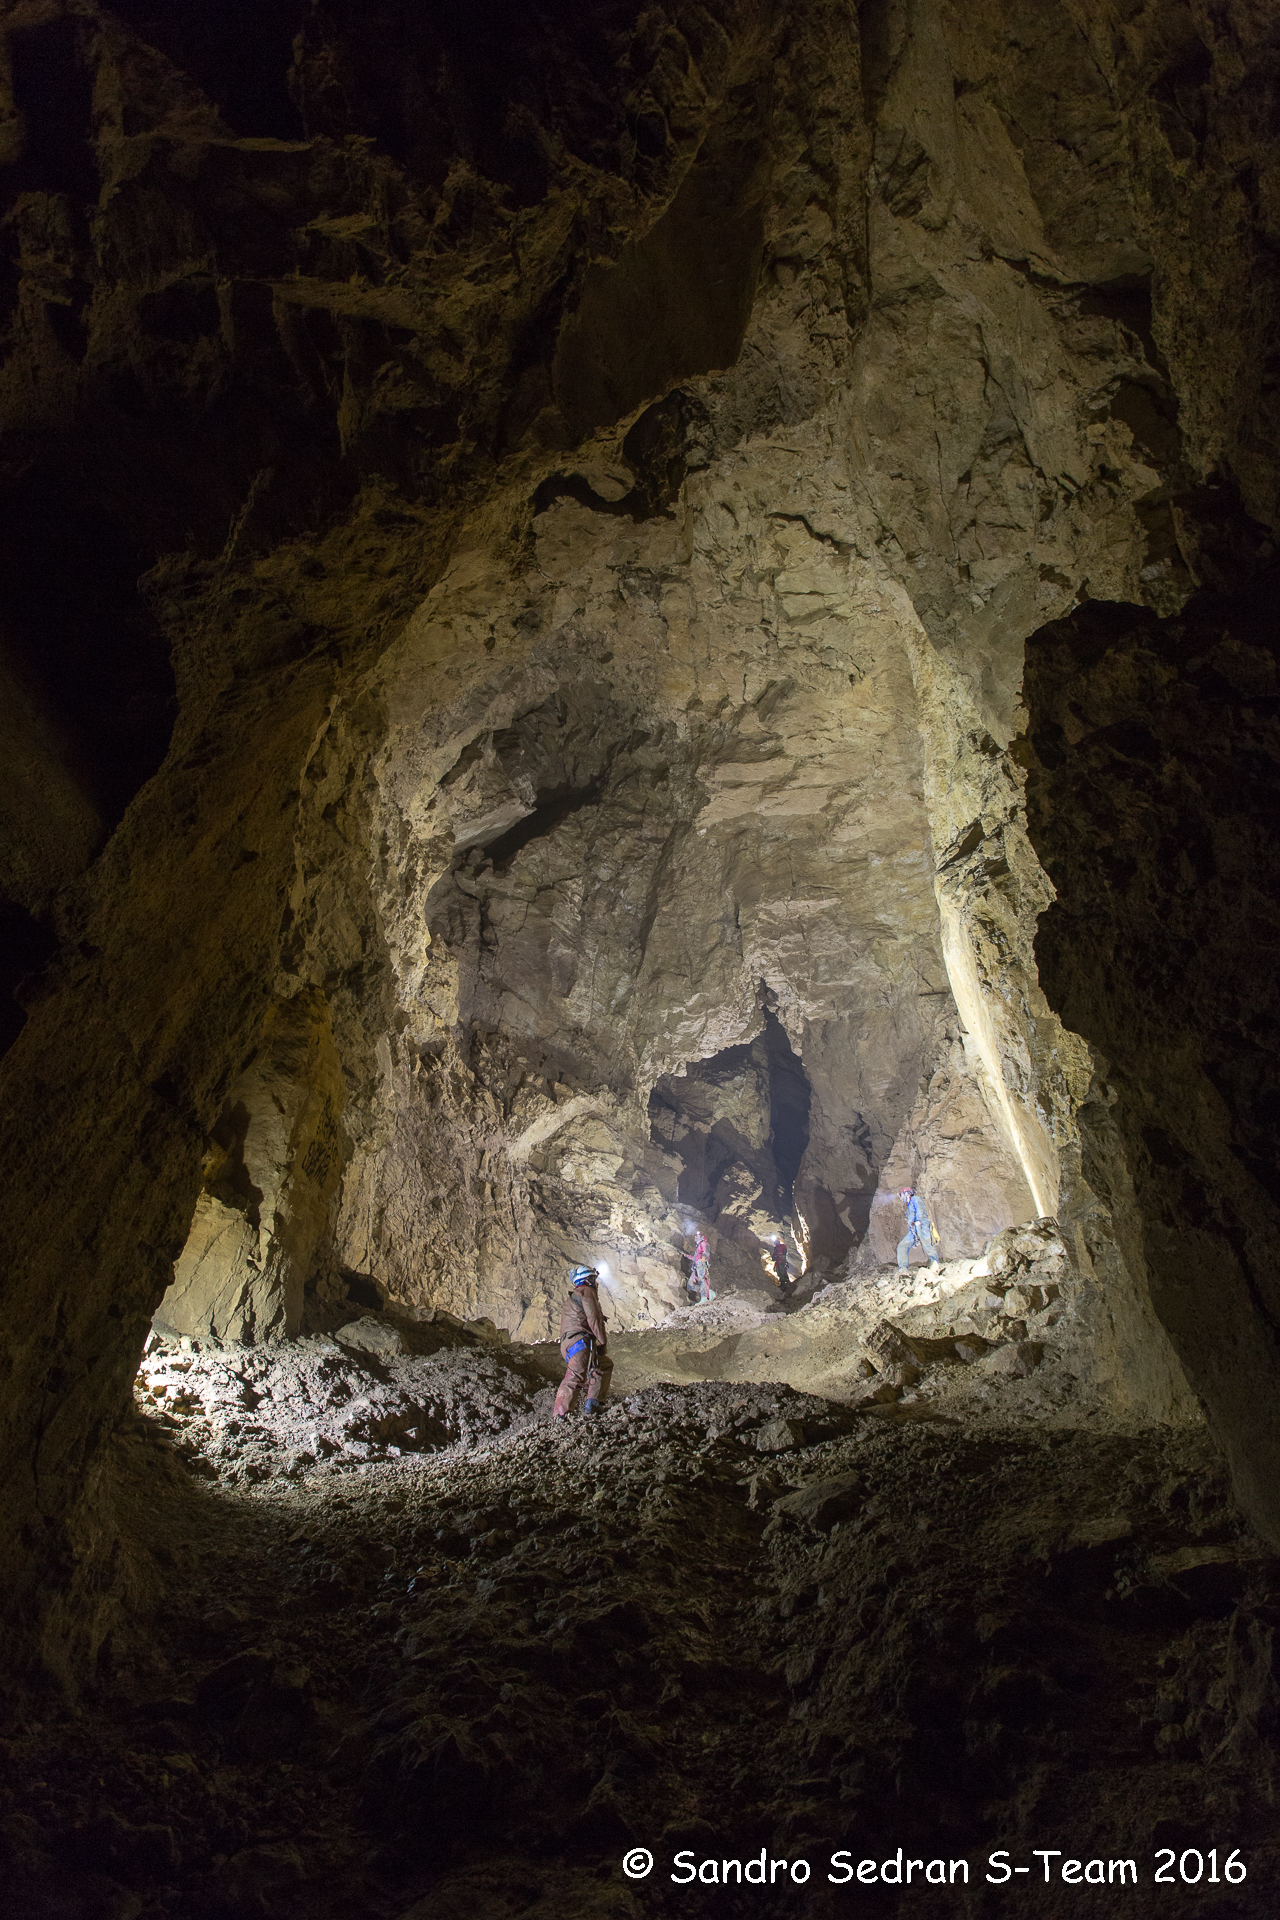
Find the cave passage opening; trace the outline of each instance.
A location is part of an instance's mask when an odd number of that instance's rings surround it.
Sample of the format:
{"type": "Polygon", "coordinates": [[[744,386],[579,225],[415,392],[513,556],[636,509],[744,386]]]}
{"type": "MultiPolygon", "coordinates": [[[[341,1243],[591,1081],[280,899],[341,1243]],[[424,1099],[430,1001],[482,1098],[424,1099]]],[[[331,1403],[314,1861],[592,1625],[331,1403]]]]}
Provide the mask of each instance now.
{"type": "Polygon", "coordinates": [[[776,1170],[779,1211],[790,1217],[794,1207],[794,1187],[809,1141],[809,1123],[812,1093],[809,1080],[780,1020],[771,1009],[766,1009],[764,1039],[768,1058],[770,1118],[770,1145],[776,1170]]]}
{"type": "Polygon", "coordinates": [[[58,950],[54,903],[60,889],[76,881],[92,863],[131,802],[164,761],[177,711],[176,686],[168,642],[138,583],[147,551],[109,512],[74,495],[62,475],[38,471],[0,487],[0,761],[7,777],[0,826],[0,1056],[16,1040],[26,1021],[26,1001],[40,991],[35,981],[58,950]]]}
{"type": "Polygon", "coordinates": [[[742,1255],[788,1229],[799,1248],[805,1243],[795,1217],[795,1187],[808,1144],[812,1091],[802,1063],[773,1007],[764,1005],[762,1030],[750,1041],[734,1044],[659,1080],[650,1096],[649,1115],[652,1142],[676,1154],[681,1164],[677,1190],[680,1203],[721,1236],[724,1259],[734,1243],[742,1255]]]}

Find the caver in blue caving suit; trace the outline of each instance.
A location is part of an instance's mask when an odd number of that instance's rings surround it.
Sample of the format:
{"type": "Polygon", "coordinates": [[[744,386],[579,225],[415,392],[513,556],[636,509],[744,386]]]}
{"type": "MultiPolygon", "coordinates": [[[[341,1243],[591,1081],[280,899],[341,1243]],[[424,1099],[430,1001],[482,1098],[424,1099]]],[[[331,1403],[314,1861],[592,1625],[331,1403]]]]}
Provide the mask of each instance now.
{"type": "Polygon", "coordinates": [[[939,1266],[938,1236],[919,1197],[910,1189],[901,1189],[899,1196],[905,1203],[907,1225],[905,1235],[897,1245],[897,1263],[900,1271],[908,1271],[910,1250],[913,1240],[924,1251],[931,1265],[939,1266]]]}

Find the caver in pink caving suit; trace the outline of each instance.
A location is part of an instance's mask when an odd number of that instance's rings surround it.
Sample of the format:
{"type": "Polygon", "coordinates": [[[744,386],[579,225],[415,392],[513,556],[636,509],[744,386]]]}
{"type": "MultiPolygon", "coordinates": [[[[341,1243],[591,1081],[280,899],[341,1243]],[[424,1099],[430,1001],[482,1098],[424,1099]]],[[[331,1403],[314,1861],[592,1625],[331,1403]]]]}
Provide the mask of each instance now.
{"type": "Polygon", "coordinates": [[[605,1400],[613,1368],[606,1351],[607,1329],[600,1307],[594,1270],[578,1268],[574,1270],[572,1290],[562,1306],[560,1322],[560,1348],[566,1363],[566,1371],[556,1395],[554,1417],[566,1417],[581,1386],[586,1385],[583,1408],[585,1413],[594,1413],[605,1400]]]}
{"type": "Polygon", "coordinates": [[[689,1285],[699,1301],[706,1304],[713,1295],[709,1286],[709,1247],[705,1236],[700,1230],[696,1236],[694,1252],[691,1263],[692,1268],[689,1285]]]}

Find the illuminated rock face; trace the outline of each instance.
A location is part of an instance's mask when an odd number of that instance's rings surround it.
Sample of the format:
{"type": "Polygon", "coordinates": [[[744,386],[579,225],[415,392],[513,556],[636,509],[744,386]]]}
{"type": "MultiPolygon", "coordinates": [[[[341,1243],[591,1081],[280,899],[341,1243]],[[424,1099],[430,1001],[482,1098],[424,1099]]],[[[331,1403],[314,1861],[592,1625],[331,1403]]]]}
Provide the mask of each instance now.
{"type": "Polygon", "coordinates": [[[302,993],[272,1009],[253,1059],[230,1091],[214,1129],[190,1233],[155,1321],[165,1334],[254,1344],[298,1334],[302,1324],[305,1288],[324,1238],[341,1164],[340,1120],[343,1098],[341,1074],[319,995],[302,993]]]}
{"type": "MultiPolygon", "coordinates": [[[[1242,1146],[1222,1119],[1197,1205],[1143,1174],[1132,1079],[1176,1105],[1184,1084],[1118,1060],[1133,998],[1124,965],[1084,973],[1059,940],[1047,999],[1033,946],[1053,889],[1026,833],[1024,790],[1047,720],[1023,703],[1027,640],[1085,602],[1127,603],[1158,634],[1198,587],[1234,593],[1268,565],[1276,516],[1275,397],[1263,379],[1277,310],[1265,23],[1139,7],[1124,23],[1043,4],[845,9],[814,4],[520,25],[527,44],[332,14],[294,39],[266,12],[236,59],[56,6],[14,27],[9,224],[17,249],[0,409],[8,505],[67,500],[65,552],[114,569],[101,713],[134,745],[107,778],[92,713],[59,709],[35,585],[5,616],[32,712],[5,877],[12,909],[62,945],[3,1068],[11,1240],[2,1444],[24,1565],[57,1548],[69,1515],[93,1564],[92,1460],[123,1402],[151,1316],[259,1340],[390,1294],[544,1336],[568,1260],[608,1258],[616,1325],[638,1325],[680,1298],[688,1165],[650,1103],[729,1049],[754,1049],[774,1017],[808,1089],[806,1144],[781,1181],[758,1086],[734,1095],[739,1145],[701,1194],[729,1272],[792,1189],[794,1230],[816,1266],[884,1259],[897,1238],[896,1186],[919,1186],[954,1257],[1020,1220],[1057,1214],[1096,1299],[1102,1370],[1135,1417],[1183,1418],[1200,1392],[1263,1525],[1277,1520],[1251,1460],[1270,1448],[1268,1314],[1242,1277],[1238,1323],[1173,1304],[1183,1229],[1209,1236],[1185,1285],[1205,1297],[1242,1146]],[[169,712],[154,634],[171,645],[179,704],[167,759],[125,714],[169,712]],[[1256,1351],[1249,1405],[1232,1392],[1230,1351],[1256,1351]],[[1172,1235],[1152,1296],[1149,1236],[1172,1235]]],[[[1069,844],[1082,793],[1069,779],[1040,786],[1043,846],[1069,844]]],[[[1157,923],[1175,887],[1156,836],[1144,868],[1144,918],[1157,923]]],[[[1073,920],[1075,942],[1108,945],[1118,878],[1073,920]]],[[[1228,1117],[1251,1100],[1243,1068],[1218,1087],[1228,1117]]],[[[1260,1245],[1275,1244],[1269,1196],[1249,1190],[1260,1245]]],[[[1078,745],[1069,694],[1051,723],[1078,745]]]]}

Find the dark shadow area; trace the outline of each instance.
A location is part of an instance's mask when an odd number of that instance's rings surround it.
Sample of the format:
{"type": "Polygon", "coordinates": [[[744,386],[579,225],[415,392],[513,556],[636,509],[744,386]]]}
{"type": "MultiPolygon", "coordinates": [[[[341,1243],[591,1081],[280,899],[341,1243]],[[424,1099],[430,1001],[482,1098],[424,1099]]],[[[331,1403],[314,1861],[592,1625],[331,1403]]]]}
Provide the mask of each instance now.
{"type": "Polygon", "coordinates": [[[576,313],[560,338],[554,372],[555,398],[574,438],[581,438],[622,418],[642,402],[667,392],[682,379],[732,365],[737,361],[760,270],[763,248],[763,143],[753,124],[752,102],[744,100],[740,117],[718,137],[709,138],[666,211],[648,232],[625,249],[616,264],[591,268],[576,313]]]}
{"type": "Polygon", "coordinates": [[[669,514],[691,465],[690,439],[701,429],[704,434],[711,432],[705,409],[693,397],[677,390],[643,412],[624,438],[622,451],[635,476],[635,484],[627,493],[614,501],[599,495],[583,475],[567,471],[551,475],[540,483],[533,496],[532,511],[538,515],[561,498],[571,498],[594,512],[641,521],[669,514]]]}
{"type": "Polygon", "coordinates": [[[737,1160],[776,1190],[776,1173],[766,1145],[770,1122],[767,1072],[763,1043],[759,1040],[725,1049],[707,1059],[689,1063],[683,1074],[662,1076],[650,1096],[649,1113],[653,1141],[676,1151],[684,1165],[677,1184],[680,1203],[710,1218],[717,1212],[716,1187],[729,1165],[737,1160]]]}
{"type": "MultiPolygon", "coordinates": [[[[302,1364],[294,1353],[154,1351],[143,1365],[146,1405],[113,1450],[122,1551],[148,1597],[148,1612],[103,1643],[92,1690],[72,1707],[52,1697],[11,1727],[9,1910],[27,1920],[155,1915],[157,1920],[406,1920],[623,1915],[631,1904],[619,1862],[642,1834],[669,1875],[677,1845],[699,1858],[805,1859],[812,1879],[773,1899],[735,1881],[682,1908],[724,1920],[816,1920],[840,1910],[824,1896],[832,1863],[887,1862],[888,1880],[863,1904],[876,1915],[963,1912],[966,1893],[902,1905],[895,1876],[903,1856],[964,1863],[962,1887],[979,1892],[994,1848],[1035,1873],[1031,1846],[1135,1863],[1124,1895],[1096,1912],[1158,1914],[1142,1897],[1165,1847],[1203,1874],[1203,1848],[1246,1865],[1245,1900],[1168,1905],[1203,1920],[1263,1912],[1251,1889],[1274,1875],[1274,1819],[1267,1786],[1276,1687],[1269,1668],[1276,1593],[1263,1568],[1202,1543],[1234,1538],[1234,1515],[1204,1436],[963,1429],[866,1417],[774,1383],[657,1384],[631,1397],[627,1422],[574,1423],[559,1447],[518,1425],[545,1378],[440,1323],[423,1329],[417,1401],[388,1385],[407,1362],[332,1352],[308,1381],[321,1421],[340,1380],[364,1403],[359,1438],[299,1468],[277,1413],[302,1364]],[[786,1420],[803,1489],[789,1500],[756,1440],[786,1420]],[[1027,1551],[1026,1487],[1064,1524],[1035,1554],[1027,1551]],[[1027,1779],[1043,1783],[1046,1831],[1017,1838],[1027,1779]],[[1100,1544],[1119,1486],[1127,1488],[1128,1538],[1100,1544]],[[1232,1810],[1225,1839],[1198,1823],[1222,1801],[1232,1810]],[[582,1512],[588,1484],[609,1487],[597,1513],[582,1512]],[[460,1432],[476,1451],[437,1457],[460,1432]],[[262,1438],[223,1445],[232,1425],[262,1438]]],[[[1022,1909],[1040,1920],[1070,1915],[1057,1884],[1022,1909]]],[[[733,1336],[689,1361],[726,1367],[733,1336]]]]}
{"type": "Polygon", "coordinates": [[[728,1234],[751,1219],[763,1233],[766,1220],[777,1224],[791,1217],[794,1185],[809,1138],[810,1086],[777,1016],[766,1008],[764,1031],[753,1041],[727,1048],[706,1060],[691,1062],[683,1074],[662,1076],[650,1097],[649,1112],[652,1140],[678,1155],[683,1163],[678,1186],[679,1201],[728,1234]]]}
{"type": "Polygon", "coordinates": [[[786,1032],[774,1013],[766,1011],[765,1044],[769,1078],[770,1124],[770,1144],[776,1172],[780,1211],[789,1216],[792,1210],[794,1185],[809,1139],[810,1087],[802,1065],[792,1048],[786,1032]]]}
{"type": "MultiPolygon", "coordinates": [[[[1274,1251],[1280,1227],[1280,1176],[1274,1152],[1280,1113],[1280,678],[1275,610],[1280,574],[1272,562],[1228,593],[1201,591],[1168,620],[1129,605],[1089,603],[1030,638],[1024,685],[1030,720],[1024,747],[1030,838],[1056,890],[1035,939],[1039,975],[1052,1007],[1101,1054],[1115,1133],[1143,1222],[1142,1248],[1153,1304],[1242,1484],[1260,1504],[1272,1498],[1280,1441],[1274,1416],[1280,1301],[1274,1251]]],[[[1218,578],[1228,575],[1231,547],[1220,521],[1202,531],[1201,556],[1216,552],[1218,578]]],[[[1106,1153],[1085,1143],[1095,1191],[1107,1193],[1106,1153]]],[[[1237,524],[1236,553],[1250,543],[1237,524]]]]}
{"type": "Polygon", "coordinates": [[[44,694],[49,710],[71,738],[79,771],[109,827],[117,823],[135,794],[163,762],[176,713],[176,693],[167,640],[138,592],[138,577],[148,558],[100,508],[76,502],[53,476],[35,476],[0,493],[0,615],[18,658],[44,694]]]}
{"type": "Polygon", "coordinates": [[[290,86],[307,133],[340,137],[367,132],[416,179],[435,187],[443,186],[452,159],[460,154],[485,177],[506,186],[516,206],[532,205],[544,196],[548,183],[546,135],[587,164],[618,172],[635,152],[625,113],[612,95],[614,34],[631,26],[631,8],[599,3],[547,10],[524,7],[511,0],[488,0],[468,9],[393,0],[362,6],[351,0],[333,0],[301,22],[290,86]]]}
{"type": "Polygon", "coordinates": [[[294,38],[317,13],[305,0],[221,0],[213,7],[191,0],[158,4],[158,0],[120,0],[111,10],[195,81],[220,110],[232,131],[241,135],[296,140],[302,137],[301,118],[287,85],[294,62],[294,38]]]}
{"type": "Polygon", "coordinates": [[[1143,354],[1150,365],[1162,374],[1167,374],[1167,367],[1155,340],[1152,328],[1152,299],[1150,275],[1135,274],[1092,285],[1081,292],[1075,308],[1082,317],[1103,319],[1124,327],[1141,343],[1143,354]]]}
{"type": "Polygon", "coordinates": [[[594,512],[612,516],[628,517],[637,521],[647,517],[635,489],[616,499],[611,500],[597,493],[583,475],[576,473],[558,473],[549,476],[539,484],[533,496],[532,509],[535,515],[542,513],[561,498],[570,498],[594,512]]]}
{"type": "MultiPolygon", "coordinates": [[[[1029,828],[1059,897],[1041,918],[1036,950],[1042,979],[1057,1010],[1138,1084],[1200,1070],[1224,1099],[1225,1146],[1280,1205],[1280,1180],[1273,1152],[1280,1112],[1280,990],[1275,962],[1280,950],[1280,813],[1280,691],[1274,611],[1279,578],[1272,576],[1235,595],[1197,594],[1175,621],[1124,604],[1090,603],[1029,641],[1027,677],[1035,764],[1028,780],[1029,828]],[[1192,1042],[1170,1050],[1170,1022],[1192,1042]]],[[[1199,1156],[1204,1118],[1193,1121],[1184,1096],[1163,1104],[1188,1119],[1188,1149],[1199,1156]]],[[[1223,1223],[1238,1209],[1229,1199],[1222,1210],[1223,1223]]]]}
{"type": "Polygon", "coordinates": [[[495,872],[506,872],[520,851],[534,840],[549,835],[566,820],[585,808],[598,805],[603,791],[603,780],[597,779],[584,786],[565,786],[539,793],[533,811],[490,843],[486,849],[487,857],[495,872]]]}
{"type": "Polygon", "coordinates": [[[26,1016],[17,994],[22,986],[42,969],[52,957],[57,947],[57,937],[22,907],[12,902],[0,902],[0,1055],[11,1046],[23,1027],[26,1016]]]}
{"type": "Polygon", "coordinates": [[[87,55],[88,26],[72,19],[51,19],[30,31],[15,33],[12,43],[14,105],[23,117],[24,136],[18,158],[5,183],[8,193],[34,189],[65,194],[77,208],[96,202],[100,183],[89,138],[94,73],[87,55]]]}
{"type": "Polygon", "coordinates": [[[300,0],[232,0],[220,7],[125,0],[115,10],[141,38],[194,78],[238,135],[283,139],[370,137],[417,181],[442,187],[453,158],[460,155],[487,178],[507,186],[516,205],[531,205],[543,197],[549,183],[544,139],[549,131],[577,158],[611,170],[661,159],[669,142],[661,115],[629,117],[615,96],[612,37],[631,26],[631,8],[610,3],[533,11],[510,0],[485,0],[467,9],[402,0],[330,0],[322,7],[300,0]]]}

